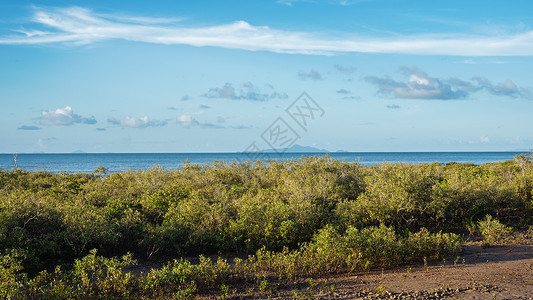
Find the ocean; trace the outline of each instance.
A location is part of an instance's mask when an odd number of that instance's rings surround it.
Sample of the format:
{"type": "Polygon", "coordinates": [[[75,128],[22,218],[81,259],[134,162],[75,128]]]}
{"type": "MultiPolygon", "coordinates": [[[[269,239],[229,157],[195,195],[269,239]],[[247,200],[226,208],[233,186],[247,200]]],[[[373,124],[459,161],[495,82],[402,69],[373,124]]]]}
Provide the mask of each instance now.
{"type": "MultiPolygon", "coordinates": [[[[38,170],[51,172],[90,173],[100,166],[106,168],[111,172],[118,172],[128,170],[145,170],[151,167],[160,166],[166,169],[177,169],[187,161],[193,164],[205,164],[220,161],[228,162],[250,160],[250,154],[244,153],[104,153],[77,153],[75,154],[19,154],[17,160],[18,168],[30,171],[38,170]]],[[[483,163],[510,160],[517,155],[524,152],[332,152],[328,156],[341,161],[358,162],[364,165],[372,165],[387,162],[395,163],[400,162],[415,164],[436,162],[443,163],[449,162],[483,164],[483,163]]],[[[280,154],[268,153],[268,157],[262,157],[263,160],[272,159],[276,160],[295,159],[305,156],[322,156],[326,153],[291,153],[280,154]]],[[[14,168],[14,160],[12,154],[0,154],[0,168],[7,170],[14,168]]]]}

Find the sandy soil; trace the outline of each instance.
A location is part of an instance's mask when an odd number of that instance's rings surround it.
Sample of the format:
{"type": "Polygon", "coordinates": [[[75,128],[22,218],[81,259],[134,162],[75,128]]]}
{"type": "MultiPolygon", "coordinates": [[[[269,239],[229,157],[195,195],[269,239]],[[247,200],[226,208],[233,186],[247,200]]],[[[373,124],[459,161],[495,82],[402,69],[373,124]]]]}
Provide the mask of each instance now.
{"type": "Polygon", "coordinates": [[[447,291],[449,295],[441,295],[461,299],[533,299],[533,245],[515,246],[484,248],[478,246],[472,246],[465,248],[463,254],[453,261],[444,261],[426,267],[420,266],[410,269],[406,268],[364,275],[356,277],[342,279],[339,285],[339,294],[343,293],[350,297],[350,290],[366,289],[377,291],[380,287],[396,295],[402,292],[406,292],[412,295],[418,291],[434,292],[447,291]]]}

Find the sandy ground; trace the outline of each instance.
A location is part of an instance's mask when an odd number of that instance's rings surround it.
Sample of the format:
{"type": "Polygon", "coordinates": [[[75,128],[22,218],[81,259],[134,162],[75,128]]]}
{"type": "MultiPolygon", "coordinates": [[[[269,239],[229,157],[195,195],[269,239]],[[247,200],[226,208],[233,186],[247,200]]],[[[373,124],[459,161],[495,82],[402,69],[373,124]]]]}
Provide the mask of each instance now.
{"type": "MultiPolygon", "coordinates": [[[[397,296],[404,291],[412,296],[418,291],[434,292],[448,291],[449,296],[444,292],[442,296],[457,299],[533,299],[533,245],[526,246],[514,246],[487,248],[472,246],[465,248],[463,254],[459,256],[457,260],[439,262],[430,266],[418,266],[414,268],[405,268],[364,275],[348,278],[344,278],[339,282],[338,293],[350,297],[350,291],[361,289],[386,290],[397,296]]],[[[385,296],[389,296],[389,293],[381,293],[385,296]]],[[[386,297],[390,298],[402,298],[400,297],[386,297]]]]}
{"type": "MultiPolygon", "coordinates": [[[[255,299],[259,298],[286,299],[294,298],[299,299],[447,299],[533,299],[533,245],[519,245],[485,248],[475,245],[464,247],[462,253],[451,261],[443,260],[422,265],[386,270],[380,270],[349,276],[343,276],[309,280],[290,286],[277,287],[273,286],[268,292],[262,292],[257,289],[248,292],[239,291],[228,298],[237,299],[255,299]]],[[[219,298],[214,295],[204,298],[219,298]]]]}

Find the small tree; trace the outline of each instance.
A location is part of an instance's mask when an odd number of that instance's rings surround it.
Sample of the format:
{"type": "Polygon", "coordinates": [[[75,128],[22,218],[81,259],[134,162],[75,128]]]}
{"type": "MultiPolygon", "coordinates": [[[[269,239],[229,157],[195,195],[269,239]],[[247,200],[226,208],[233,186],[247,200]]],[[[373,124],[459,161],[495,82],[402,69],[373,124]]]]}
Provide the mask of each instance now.
{"type": "Polygon", "coordinates": [[[18,163],[17,161],[18,157],[18,153],[14,153],[13,155],[14,161],[14,169],[17,170],[18,168],[18,163]]]}

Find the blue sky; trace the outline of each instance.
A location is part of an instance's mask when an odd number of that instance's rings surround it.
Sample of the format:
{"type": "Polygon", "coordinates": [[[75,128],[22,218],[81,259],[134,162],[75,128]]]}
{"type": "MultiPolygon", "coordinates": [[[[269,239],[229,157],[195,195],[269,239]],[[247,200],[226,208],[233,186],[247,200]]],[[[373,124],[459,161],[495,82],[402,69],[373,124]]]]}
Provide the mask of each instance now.
{"type": "Polygon", "coordinates": [[[242,151],[254,144],[259,150],[278,146],[264,137],[277,125],[287,126],[296,138],[288,142],[336,151],[488,151],[527,150],[533,147],[531,116],[533,109],[533,3],[529,1],[440,1],[357,0],[199,1],[2,1],[0,5],[0,153],[48,152],[215,152],[242,151]],[[305,91],[318,109],[301,127],[290,110],[305,91]]]}

